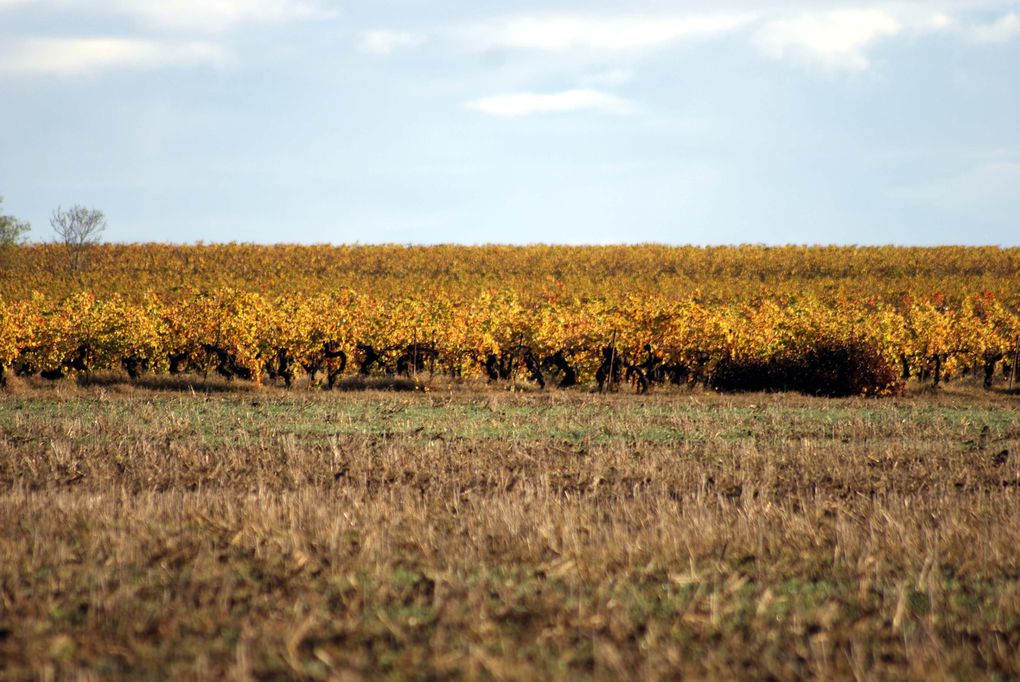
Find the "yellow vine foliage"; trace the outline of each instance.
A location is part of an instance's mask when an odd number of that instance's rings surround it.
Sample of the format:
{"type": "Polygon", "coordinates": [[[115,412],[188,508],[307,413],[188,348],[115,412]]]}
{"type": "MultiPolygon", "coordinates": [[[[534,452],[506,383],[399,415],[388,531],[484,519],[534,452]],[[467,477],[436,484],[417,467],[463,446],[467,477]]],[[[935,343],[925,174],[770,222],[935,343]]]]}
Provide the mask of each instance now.
{"type": "Polygon", "coordinates": [[[26,371],[111,369],[130,362],[156,373],[176,367],[208,368],[218,352],[257,381],[283,356],[296,366],[321,367],[325,349],[355,358],[369,346],[392,366],[398,356],[427,347],[443,370],[458,375],[480,375],[486,359],[530,352],[541,359],[561,352],[585,379],[593,376],[609,346],[626,362],[639,362],[648,352],[669,364],[703,368],[722,358],[737,360],[796,357],[823,340],[865,344],[878,350],[888,363],[922,373],[935,361],[947,375],[994,363],[1014,351],[1020,331],[1020,249],[946,247],[933,249],[829,247],[522,247],[368,247],[216,245],[178,246],[148,244],[97,246],[85,274],[63,275],[60,250],[49,244],[17,247],[0,279],[0,365],[26,371]]]}

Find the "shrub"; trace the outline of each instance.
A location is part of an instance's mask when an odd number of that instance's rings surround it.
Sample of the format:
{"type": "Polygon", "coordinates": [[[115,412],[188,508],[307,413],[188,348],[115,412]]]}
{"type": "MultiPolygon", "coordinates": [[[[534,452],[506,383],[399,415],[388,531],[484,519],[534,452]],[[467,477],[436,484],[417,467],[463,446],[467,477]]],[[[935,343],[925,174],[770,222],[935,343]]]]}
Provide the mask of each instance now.
{"type": "Polygon", "coordinates": [[[824,339],[808,348],[798,361],[796,390],[809,394],[833,397],[861,395],[894,395],[902,392],[903,384],[894,365],[886,360],[874,344],[859,340],[824,339]]]}
{"type": "Polygon", "coordinates": [[[822,339],[798,352],[761,359],[738,359],[728,356],[718,361],[710,378],[710,385],[717,390],[735,392],[792,390],[812,395],[831,397],[842,397],[858,395],[895,395],[902,391],[903,385],[894,366],[885,359],[875,345],[862,340],[822,339]]]}

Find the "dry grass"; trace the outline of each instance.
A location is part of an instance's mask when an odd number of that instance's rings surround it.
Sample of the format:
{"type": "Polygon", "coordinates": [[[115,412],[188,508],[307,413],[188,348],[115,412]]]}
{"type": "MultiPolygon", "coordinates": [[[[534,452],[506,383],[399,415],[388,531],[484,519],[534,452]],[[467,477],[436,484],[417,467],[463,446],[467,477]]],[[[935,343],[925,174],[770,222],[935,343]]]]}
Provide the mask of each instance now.
{"type": "Polygon", "coordinates": [[[0,398],[0,677],[267,678],[702,678],[1010,679],[1020,676],[1020,410],[1016,397],[961,389],[888,400],[826,400],[784,395],[655,394],[647,397],[560,392],[516,394],[463,389],[427,393],[351,392],[330,395],[272,390],[201,392],[67,384],[47,388],[23,385],[0,398]]]}

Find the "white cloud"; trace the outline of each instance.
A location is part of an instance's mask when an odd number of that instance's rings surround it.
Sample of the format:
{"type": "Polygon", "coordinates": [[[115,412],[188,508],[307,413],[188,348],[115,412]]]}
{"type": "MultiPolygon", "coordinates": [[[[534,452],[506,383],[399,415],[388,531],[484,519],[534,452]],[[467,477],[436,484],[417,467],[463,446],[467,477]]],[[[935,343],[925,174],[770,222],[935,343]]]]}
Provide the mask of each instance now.
{"type": "MultiPolygon", "coordinates": [[[[314,0],[107,0],[110,10],[132,17],[149,27],[164,30],[194,30],[206,32],[217,32],[229,30],[243,24],[270,24],[329,17],[334,14],[314,0]]],[[[93,7],[102,7],[101,2],[93,7]]]]}
{"type": "Polygon", "coordinates": [[[870,65],[866,52],[867,48],[880,39],[897,35],[902,29],[900,22],[890,14],[881,10],[837,10],[826,12],[803,14],[796,17],[780,19],[769,22],[760,28],[755,37],[755,43],[764,54],[775,59],[790,59],[817,64],[830,69],[864,70],[870,65]]]}
{"type": "Polygon", "coordinates": [[[126,17],[144,27],[160,31],[183,31],[209,33],[224,32],[245,24],[277,24],[303,20],[327,18],[335,15],[334,11],[322,5],[319,0],[97,0],[87,3],[80,0],[0,0],[0,10],[6,6],[33,6],[52,12],[110,17],[115,16],[126,17]]]}
{"type": "Polygon", "coordinates": [[[968,28],[966,32],[969,39],[975,42],[985,44],[1001,44],[1020,37],[1020,16],[1012,12],[992,23],[983,25],[975,25],[968,28]]]}
{"type": "Polygon", "coordinates": [[[956,22],[951,16],[941,13],[937,13],[928,17],[924,23],[925,28],[931,31],[940,31],[950,27],[956,22]]]}
{"type": "Polygon", "coordinates": [[[616,96],[593,89],[575,89],[556,93],[543,93],[524,92],[492,96],[472,101],[467,104],[468,108],[490,115],[500,117],[518,117],[542,113],[558,113],[582,111],[592,111],[623,114],[632,111],[631,105],[625,100],[616,96]]]}
{"type": "Polygon", "coordinates": [[[173,42],[152,40],[117,38],[29,38],[8,40],[0,48],[0,72],[15,73],[72,75],[93,73],[113,68],[141,69],[146,70],[169,66],[222,65],[226,60],[221,48],[213,44],[201,42],[173,42]]]}
{"type": "Polygon", "coordinates": [[[362,36],[361,43],[362,50],[369,53],[384,56],[391,54],[400,49],[413,48],[423,43],[425,39],[423,35],[405,32],[382,30],[368,31],[362,36]]]}
{"type": "Polygon", "coordinates": [[[480,49],[496,48],[551,51],[585,50],[592,51],[620,51],[650,48],[685,39],[709,37],[729,32],[747,24],[754,18],[748,14],[706,14],[682,17],[643,18],[628,16],[614,16],[594,17],[575,15],[513,18],[492,24],[478,25],[464,30],[462,36],[465,41],[480,49]]]}
{"type": "Polygon", "coordinates": [[[223,38],[212,40],[211,35],[229,31],[248,24],[272,24],[332,16],[332,12],[322,6],[319,0],[100,0],[86,3],[80,0],[0,0],[0,8],[27,6],[75,21],[89,16],[87,24],[102,25],[118,18],[126,19],[136,27],[118,35],[40,36],[5,36],[0,42],[0,73],[90,74],[113,69],[154,69],[176,66],[222,66],[228,62],[228,52],[223,38]]]}
{"type": "Polygon", "coordinates": [[[618,68],[591,74],[587,76],[583,79],[584,83],[594,85],[612,86],[621,85],[629,82],[633,79],[633,74],[630,70],[618,68]]]}

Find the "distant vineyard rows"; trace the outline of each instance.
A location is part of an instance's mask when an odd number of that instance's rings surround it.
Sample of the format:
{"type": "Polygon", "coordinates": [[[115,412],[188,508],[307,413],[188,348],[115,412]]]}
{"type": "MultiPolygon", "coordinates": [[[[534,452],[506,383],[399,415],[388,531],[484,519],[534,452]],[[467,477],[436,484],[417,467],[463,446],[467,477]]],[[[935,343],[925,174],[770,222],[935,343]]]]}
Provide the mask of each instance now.
{"type": "Polygon", "coordinates": [[[190,296],[197,290],[214,291],[225,288],[275,295],[315,296],[327,292],[351,290],[385,300],[423,292],[438,292],[454,298],[469,298],[492,289],[513,291],[524,305],[537,305],[553,297],[583,300],[613,299],[628,295],[659,297],[674,301],[693,299],[707,305],[753,302],[765,298],[784,302],[807,295],[837,306],[843,301],[876,301],[902,308],[905,298],[930,298],[936,293],[953,306],[978,293],[988,292],[1014,311],[1020,309],[1020,248],[776,247],[742,246],[701,248],[652,245],[592,247],[544,246],[511,247],[501,246],[268,246],[228,244],[186,246],[105,244],[90,250],[83,269],[70,273],[68,252],[59,244],[40,244],[14,248],[0,255],[0,299],[27,300],[37,291],[55,300],[86,290],[103,299],[118,293],[137,303],[150,291],[168,300],[190,296]]]}

